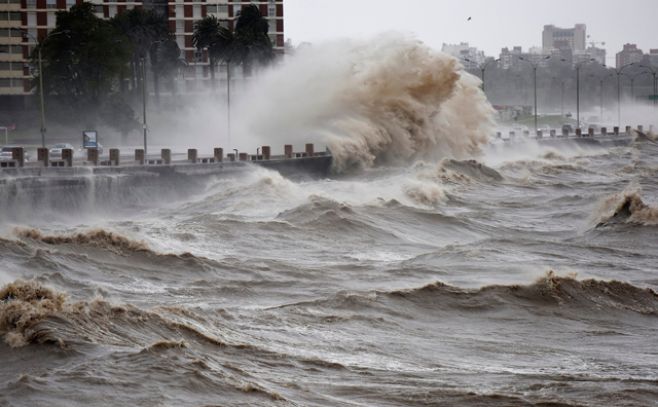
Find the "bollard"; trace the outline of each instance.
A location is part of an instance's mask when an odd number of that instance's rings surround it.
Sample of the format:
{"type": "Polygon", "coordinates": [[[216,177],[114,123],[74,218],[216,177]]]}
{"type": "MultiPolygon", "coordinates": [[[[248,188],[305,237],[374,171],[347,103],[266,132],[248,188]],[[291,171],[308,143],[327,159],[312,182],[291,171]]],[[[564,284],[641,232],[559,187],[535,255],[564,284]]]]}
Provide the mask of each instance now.
{"type": "Polygon", "coordinates": [[[120,150],[116,148],[113,148],[109,150],[109,157],[110,165],[119,166],[120,164],[120,150]]]}
{"type": "Polygon", "coordinates": [[[307,156],[311,157],[314,156],[314,144],[311,143],[307,143],[305,146],[305,151],[307,156]]]}
{"type": "Polygon", "coordinates": [[[22,147],[13,147],[12,150],[12,159],[16,161],[16,165],[19,167],[23,167],[25,162],[24,155],[24,148],[22,147]]]}
{"type": "Polygon", "coordinates": [[[556,130],[552,129],[549,132],[550,137],[552,138],[556,137],[556,130]]]}
{"type": "Polygon", "coordinates": [[[613,134],[617,136],[619,135],[619,126],[614,126],[613,129],[613,134]]]}
{"type": "Polygon", "coordinates": [[[96,148],[87,148],[87,161],[91,163],[95,166],[99,165],[98,164],[98,149],[96,148]]]}
{"type": "Polygon", "coordinates": [[[163,164],[171,164],[171,150],[169,149],[161,149],[161,157],[163,164]]]}
{"type": "Polygon", "coordinates": [[[529,130],[525,130],[524,129],[523,134],[525,137],[529,137],[530,136],[530,132],[529,130]]]}
{"type": "Polygon", "coordinates": [[[213,151],[214,157],[216,162],[222,162],[223,160],[223,148],[214,148],[214,153],[213,151]]]}
{"type": "Polygon", "coordinates": [[[510,131],[509,134],[509,138],[512,139],[515,137],[515,133],[514,131],[510,131]]]}
{"type": "Polygon", "coordinates": [[[568,137],[570,132],[569,131],[568,129],[564,128],[562,130],[562,136],[564,137],[568,137]]]}
{"type": "Polygon", "coordinates": [[[631,134],[631,126],[627,126],[629,125],[625,126],[625,134],[628,136],[632,135],[631,134]]]}
{"type": "Polygon", "coordinates": [[[644,130],[643,125],[639,125],[638,124],[637,129],[639,132],[643,132],[644,130]]]}
{"type": "Polygon", "coordinates": [[[285,146],[284,144],[284,154],[285,158],[292,158],[293,154],[293,146],[291,145],[286,144],[285,146]]]}
{"type": "Polygon", "coordinates": [[[135,149],[135,161],[140,165],[144,165],[145,160],[145,156],[144,149],[135,149]]]}
{"type": "Polygon", "coordinates": [[[497,139],[501,139],[502,137],[502,133],[500,132],[496,132],[496,137],[497,139]]]}
{"type": "Polygon", "coordinates": [[[63,159],[66,164],[66,166],[71,167],[73,163],[73,150],[71,149],[62,149],[61,155],[62,161],[63,159]]]}
{"type": "Polygon", "coordinates": [[[536,133],[536,138],[543,138],[543,131],[541,130],[537,130],[536,133]]]}
{"type": "Polygon", "coordinates": [[[269,146],[262,146],[262,156],[264,160],[269,160],[271,156],[271,147],[269,146]]]}
{"type": "Polygon", "coordinates": [[[47,148],[42,147],[37,149],[37,160],[42,163],[46,167],[48,166],[49,162],[49,149],[47,148]]]}
{"type": "Polygon", "coordinates": [[[187,160],[193,163],[196,163],[198,159],[198,153],[197,149],[189,149],[187,151],[188,153],[187,160]]]}
{"type": "Polygon", "coordinates": [[[227,157],[229,161],[235,161],[235,157],[236,158],[234,153],[231,153],[227,154],[227,157]]]}
{"type": "Polygon", "coordinates": [[[590,128],[592,127],[588,128],[588,137],[593,137],[594,135],[594,128],[590,128]]]}
{"type": "Polygon", "coordinates": [[[582,130],[579,128],[578,127],[575,131],[575,136],[577,137],[581,137],[582,135],[582,130]]]}
{"type": "Polygon", "coordinates": [[[242,161],[247,161],[248,159],[248,154],[246,153],[239,153],[239,160],[242,161]]]}
{"type": "Polygon", "coordinates": [[[606,136],[607,134],[607,128],[605,127],[601,127],[600,132],[601,136],[606,136]]]}

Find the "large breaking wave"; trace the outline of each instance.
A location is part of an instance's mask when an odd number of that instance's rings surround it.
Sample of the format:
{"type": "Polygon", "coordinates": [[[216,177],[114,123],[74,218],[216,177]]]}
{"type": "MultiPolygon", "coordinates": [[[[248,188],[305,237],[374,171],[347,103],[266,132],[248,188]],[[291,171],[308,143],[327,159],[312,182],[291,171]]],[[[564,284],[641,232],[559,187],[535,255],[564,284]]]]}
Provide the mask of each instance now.
{"type": "Polygon", "coordinates": [[[453,58],[433,50],[419,41],[397,35],[385,35],[375,40],[365,41],[344,41],[305,48],[257,82],[242,111],[248,125],[245,136],[255,134],[270,142],[277,139],[282,141],[320,139],[329,146],[334,156],[336,169],[340,171],[353,167],[365,167],[383,163],[392,164],[406,163],[417,158],[466,157],[478,152],[481,145],[486,142],[493,111],[480,88],[478,79],[460,70],[460,64],[453,58]]]}

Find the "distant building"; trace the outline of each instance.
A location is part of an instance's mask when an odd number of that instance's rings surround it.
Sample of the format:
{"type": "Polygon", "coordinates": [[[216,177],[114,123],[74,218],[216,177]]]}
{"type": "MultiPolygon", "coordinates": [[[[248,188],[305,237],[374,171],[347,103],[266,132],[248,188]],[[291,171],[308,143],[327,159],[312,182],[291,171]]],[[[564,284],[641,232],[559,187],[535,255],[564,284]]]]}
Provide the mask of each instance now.
{"type": "Polygon", "coordinates": [[[602,65],[606,65],[606,50],[602,48],[598,48],[593,46],[589,46],[583,53],[578,53],[574,56],[574,60],[589,60],[593,59],[597,62],[602,65]]]}
{"type": "Polygon", "coordinates": [[[627,43],[623,45],[623,50],[616,54],[616,66],[618,69],[625,65],[632,63],[639,63],[643,61],[644,53],[639,49],[638,49],[636,44],[627,43]]]}
{"type": "Polygon", "coordinates": [[[650,49],[648,56],[649,62],[650,65],[654,67],[658,68],[658,49],[650,49]]]}
{"type": "Polygon", "coordinates": [[[522,47],[518,46],[514,46],[511,51],[508,47],[503,48],[499,56],[500,61],[499,64],[502,69],[514,69],[521,68],[528,63],[523,61],[528,61],[541,67],[548,66],[547,54],[543,53],[540,47],[531,47],[528,52],[523,52],[522,47]]]}
{"type": "Polygon", "coordinates": [[[450,55],[460,60],[467,70],[472,70],[477,69],[485,62],[486,58],[484,52],[474,47],[470,47],[466,41],[459,44],[443,44],[442,48],[442,52],[450,55]]]}
{"type": "Polygon", "coordinates": [[[545,25],[542,34],[542,45],[545,53],[550,53],[552,50],[569,49],[574,53],[581,51],[585,51],[586,31],[586,24],[577,24],[572,28],[559,28],[552,25],[545,25]]]}
{"type": "MultiPolygon", "coordinates": [[[[209,66],[206,51],[199,53],[192,44],[194,22],[208,15],[215,15],[225,27],[232,28],[243,5],[256,4],[269,23],[269,34],[276,51],[283,52],[284,42],[283,0],[264,0],[258,1],[236,0],[160,0],[90,0],[94,5],[94,13],[101,18],[111,18],[129,9],[142,7],[155,10],[167,17],[169,28],[174,34],[182,55],[188,65],[183,75],[184,89],[193,91],[205,80],[209,78],[209,66]]],[[[66,10],[83,0],[4,0],[0,5],[0,64],[0,95],[29,95],[32,91],[32,77],[29,65],[29,57],[36,44],[33,37],[41,41],[55,28],[57,11],[66,10]],[[9,28],[15,28],[27,31],[32,37],[24,40],[21,34],[9,28]]]]}

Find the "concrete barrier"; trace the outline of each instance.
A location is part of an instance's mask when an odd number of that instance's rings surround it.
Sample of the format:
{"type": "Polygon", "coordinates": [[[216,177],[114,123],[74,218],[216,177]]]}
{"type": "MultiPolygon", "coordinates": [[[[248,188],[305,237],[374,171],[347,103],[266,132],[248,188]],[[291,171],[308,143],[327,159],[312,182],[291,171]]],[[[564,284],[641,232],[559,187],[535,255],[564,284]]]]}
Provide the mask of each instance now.
{"type": "Polygon", "coordinates": [[[198,153],[197,149],[188,149],[187,152],[187,159],[189,162],[196,163],[198,160],[198,153]]]}
{"type": "Polygon", "coordinates": [[[234,153],[230,153],[228,154],[227,155],[227,159],[232,162],[236,160],[236,157],[234,153]]]}
{"type": "Polygon", "coordinates": [[[556,136],[556,130],[552,129],[549,132],[549,134],[551,138],[555,138],[556,136]]]}
{"type": "Polygon", "coordinates": [[[616,136],[620,135],[619,134],[619,126],[614,126],[613,129],[613,134],[616,136]]]}
{"type": "Polygon", "coordinates": [[[500,132],[496,132],[496,137],[497,139],[501,139],[502,137],[502,133],[500,132]]]}
{"type": "Polygon", "coordinates": [[[525,130],[524,129],[523,134],[525,137],[529,137],[530,136],[530,132],[529,130],[525,130]]]}
{"type": "Polygon", "coordinates": [[[41,162],[45,167],[47,167],[49,163],[49,149],[44,147],[41,147],[37,149],[37,161],[41,162]]]}
{"type": "Polygon", "coordinates": [[[607,128],[605,127],[601,127],[600,132],[601,136],[606,136],[607,134],[607,128]]]}
{"type": "Polygon", "coordinates": [[[239,160],[242,161],[247,161],[249,157],[248,153],[239,153],[239,160]]]}
{"type": "Polygon", "coordinates": [[[223,148],[214,148],[213,154],[216,162],[222,162],[223,160],[223,148]]]}
{"type": "Polygon", "coordinates": [[[593,137],[594,135],[594,128],[588,128],[588,137],[593,137]]]}
{"type": "Polygon", "coordinates": [[[120,164],[120,150],[116,148],[111,148],[109,151],[109,165],[119,166],[120,164]]]}
{"type": "Polygon", "coordinates": [[[625,126],[625,134],[628,136],[632,135],[631,134],[631,126],[627,126],[629,125],[625,126]]]}
{"type": "Polygon", "coordinates": [[[288,144],[284,145],[284,154],[285,158],[292,158],[293,156],[293,146],[288,144]]]}
{"type": "Polygon", "coordinates": [[[637,129],[639,132],[644,132],[644,130],[643,125],[639,125],[638,124],[637,129]]]}
{"type": "Polygon", "coordinates": [[[145,154],[144,149],[135,149],[134,155],[135,159],[136,162],[140,165],[144,165],[145,161],[145,154]]]}
{"type": "Polygon", "coordinates": [[[171,150],[169,149],[161,149],[161,157],[163,164],[171,164],[171,150]]]}
{"type": "Polygon", "coordinates": [[[97,148],[87,148],[87,161],[94,165],[98,165],[99,156],[97,148]]]}
{"type": "Polygon", "coordinates": [[[577,137],[581,137],[582,135],[582,130],[579,128],[578,127],[575,131],[575,136],[577,137]]]}
{"type": "Polygon", "coordinates": [[[65,162],[65,166],[70,167],[72,166],[73,162],[73,150],[71,149],[65,148],[67,149],[62,149],[61,156],[62,160],[65,162]]]}
{"type": "Polygon", "coordinates": [[[570,131],[568,129],[564,128],[562,130],[562,136],[564,137],[568,137],[570,135],[570,131]]]}
{"type": "Polygon", "coordinates": [[[16,160],[16,164],[19,168],[24,166],[25,159],[24,154],[24,148],[22,147],[13,147],[12,150],[12,158],[15,162],[16,160]]]}
{"type": "Polygon", "coordinates": [[[269,160],[271,156],[271,147],[269,146],[262,146],[262,156],[264,160],[269,160]]]}
{"type": "Polygon", "coordinates": [[[543,138],[543,131],[541,130],[537,130],[536,133],[536,138],[543,138]]]}
{"type": "Polygon", "coordinates": [[[305,150],[306,156],[310,157],[314,156],[314,144],[310,143],[306,143],[308,144],[305,144],[305,150]]]}

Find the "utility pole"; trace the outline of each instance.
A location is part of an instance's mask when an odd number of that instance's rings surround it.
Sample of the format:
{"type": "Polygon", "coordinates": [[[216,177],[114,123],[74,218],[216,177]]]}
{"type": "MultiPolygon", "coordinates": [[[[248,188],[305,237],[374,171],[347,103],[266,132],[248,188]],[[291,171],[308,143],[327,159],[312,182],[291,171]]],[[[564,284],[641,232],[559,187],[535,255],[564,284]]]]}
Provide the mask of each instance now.
{"type": "Polygon", "coordinates": [[[142,85],[143,107],[143,133],[144,155],[146,159],[147,153],[147,127],[146,104],[146,79],[145,58],[143,57],[141,58],[142,72],[142,85]]]}

